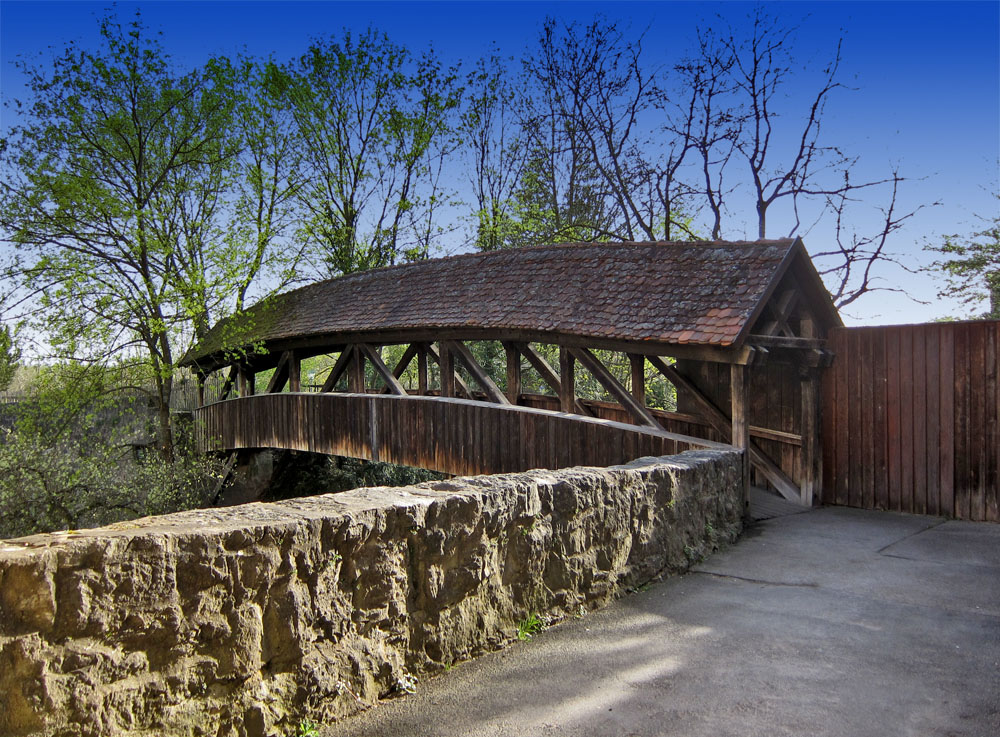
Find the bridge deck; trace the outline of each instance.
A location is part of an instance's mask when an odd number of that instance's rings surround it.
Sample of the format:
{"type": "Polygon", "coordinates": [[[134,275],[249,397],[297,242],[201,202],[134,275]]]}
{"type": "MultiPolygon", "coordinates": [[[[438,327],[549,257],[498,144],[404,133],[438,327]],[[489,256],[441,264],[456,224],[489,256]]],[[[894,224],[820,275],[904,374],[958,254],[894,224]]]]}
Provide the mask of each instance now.
{"type": "Polygon", "coordinates": [[[522,471],[533,468],[559,468],[579,465],[602,466],[620,464],[639,457],[668,455],[693,449],[730,447],[711,441],[607,420],[517,406],[450,398],[340,393],[275,393],[249,396],[208,405],[196,411],[201,449],[219,451],[255,448],[274,448],[308,451],[416,466],[446,473],[466,475],[522,471]]]}

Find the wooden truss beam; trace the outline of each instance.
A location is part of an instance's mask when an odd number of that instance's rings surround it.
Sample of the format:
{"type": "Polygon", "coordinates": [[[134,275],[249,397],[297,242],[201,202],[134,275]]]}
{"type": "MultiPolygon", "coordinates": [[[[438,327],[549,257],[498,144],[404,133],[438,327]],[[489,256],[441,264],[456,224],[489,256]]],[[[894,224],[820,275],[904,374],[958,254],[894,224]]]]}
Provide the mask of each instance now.
{"type": "MultiPolygon", "coordinates": [[[[464,393],[466,397],[471,399],[473,395],[472,391],[461,377],[454,372],[454,368],[449,354],[447,358],[443,359],[431,344],[426,344],[426,354],[438,365],[442,375],[442,396],[451,396],[455,393],[453,388],[451,395],[445,393],[445,368],[442,364],[442,360],[447,360],[449,371],[454,382],[454,387],[464,393]]],[[[443,348],[441,353],[448,353],[443,348]]]]}
{"type": "Polygon", "coordinates": [[[370,344],[360,344],[354,347],[359,350],[363,355],[373,366],[385,384],[390,393],[400,396],[405,396],[407,393],[398,379],[388,368],[377,351],[370,344]]]}
{"type": "Polygon", "coordinates": [[[280,392],[284,385],[289,375],[289,361],[292,351],[285,351],[282,354],[278,364],[275,368],[266,390],[267,394],[280,392]]]}
{"type": "Polygon", "coordinates": [[[475,359],[468,347],[460,341],[445,341],[449,349],[459,360],[491,401],[499,404],[510,405],[511,403],[492,380],[484,369],[475,359]]]}
{"type": "Polygon", "coordinates": [[[639,404],[626,387],[622,385],[589,349],[583,348],[569,348],[570,352],[594,377],[629,413],[640,424],[660,430],[664,429],[644,405],[639,404]]]}
{"type": "Polygon", "coordinates": [[[763,325],[763,334],[769,336],[782,335],[790,338],[795,335],[788,323],[800,296],[796,289],[786,289],[779,297],[768,304],[769,309],[773,318],[763,325]]]}
{"type": "Polygon", "coordinates": [[[237,365],[232,365],[225,380],[219,396],[220,401],[228,398],[234,387],[238,373],[237,365]]]}
{"type": "Polygon", "coordinates": [[[339,380],[343,375],[347,368],[351,359],[351,355],[354,350],[354,346],[350,345],[344,347],[320,390],[322,392],[330,392],[334,390],[339,380]]]}
{"type": "MultiPolygon", "coordinates": [[[[558,398],[562,396],[562,387],[559,377],[545,359],[528,343],[504,343],[505,347],[510,345],[525,357],[541,378],[552,390],[558,398]]],[[[593,412],[576,399],[575,404],[576,415],[593,416],[593,412]]]]}
{"type": "MultiPolygon", "coordinates": [[[[677,388],[687,393],[701,408],[705,418],[713,428],[724,437],[732,437],[732,427],[729,417],[698,389],[694,383],[674,367],[667,364],[659,357],[647,356],[647,360],[677,388]]],[[[749,441],[750,460],[784,498],[801,503],[802,498],[800,489],[780,468],[775,462],[754,443],[749,441]]]]}

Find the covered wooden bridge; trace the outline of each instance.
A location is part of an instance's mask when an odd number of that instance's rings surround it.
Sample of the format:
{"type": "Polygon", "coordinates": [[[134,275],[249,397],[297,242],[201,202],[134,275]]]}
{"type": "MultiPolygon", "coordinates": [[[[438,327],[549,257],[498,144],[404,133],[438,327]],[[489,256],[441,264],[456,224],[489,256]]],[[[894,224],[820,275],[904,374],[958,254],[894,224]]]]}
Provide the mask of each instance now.
{"type": "Polygon", "coordinates": [[[284,448],[387,461],[459,474],[621,463],[637,457],[728,444],[745,449],[746,477],[806,506],[812,503],[821,479],[819,371],[830,362],[825,335],[841,321],[800,239],[750,242],[575,244],[465,255],[381,269],[322,282],[267,299],[241,315],[219,323],[182,361],[199,375],[201,391],[197,417],[202,449],[284,448]],[[647,378],[655,372],[676,388],[676,412],[650,408],[646,402],[647,378]],[[301,361],[317,355],[331,355],[332,368],[312,386],[302,386],[301,361]],[[588,372],[612,401],[586,400],[577,393],[578,373],[588,372]],[[478,340],[503,349],[492,373],[471,349],[478,340]],[[605,351],[628,357],[628,375],[609,369],[605,351]],[[523,392],[525,372],[531,372],[549,393],[523,392]],[[383,358],[389,345],[406,346],[389,365],[383,358]],[[257,378],[270,371],[266,387],[257,378]]]}

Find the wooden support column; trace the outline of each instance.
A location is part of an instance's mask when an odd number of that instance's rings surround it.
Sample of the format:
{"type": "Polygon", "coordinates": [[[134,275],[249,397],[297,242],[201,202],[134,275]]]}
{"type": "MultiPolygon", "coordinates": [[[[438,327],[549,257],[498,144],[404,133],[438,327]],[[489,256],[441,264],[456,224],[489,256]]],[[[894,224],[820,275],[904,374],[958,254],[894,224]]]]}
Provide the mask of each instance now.
{"type": "Polygon", "coordinates": [[[632,396],[638,404],[644,407],[646,403],[645,394],[645,356],[636,354],[629,354],[629,358],[631,366],[631,388],[632,396]]]}
{"type": "Polygon", "coordinates": [[[241,397],[252,396],[255,392],[255,373],[246,366],[241,364],[238,369],[239,393],[241,397]]]}
{"type": "Polygon", "coordinates": [[[421,344],[417,346],[418,376],[418,394],[425,397],[428,393],[428,370],[427,351],[425,345],[421,344]]]}
{"type": "Polygon", "coordinates": [[[521,393],[521,356],[520,352],[515,345],[508,343],[504,343],[506,359],[507,396],[511,404],[517,404],[521,393]]]}
{"type": "Polygon", "coordinates": [[[559,350],[560,376],[560,411],[568,413],[574,413],[576,407],[575,384],[575,360],[569,349],[560,345],[559,350]]]}
{"type": "Polygon", "coordinates": [[[352,393],[365,393],[365,366],[363,349],[358,345],[354,345],[351,353],[348,378],[349,382],[349,391],[352,393]]]}
{"type": "Polygon", "coordinates": [[[205,404],[205,375],[199,372],[197,375],[197,407],[202,408],[205,404]]]}
{"type": "Polygon", "coordinates": [[[748,412],[748,386],[746,366],[734,364],[730,366],[731,416],[731,444],[742,450],[743,510],[745,518],[749,513],[750,449],[750,442],[748,412]]]}
{"type": "Polygon", "coordinates": [[[446,342],[441,342],[439,345],[439,366],[441,377],[441,395],[444,397],[455,397],[455,374],[452,354],[446,342]]]}
{"type": "Polygon", "coordinates": [[[803,368],[800,374],[801,406],[801,423],[802,475],[800,483],[801,502],[804,506],[811,507],[820,496],[823,475],[821,431],[821,398],[820,373],[818,369],[803,368]]]}
{"type": "Polygon", "coordinates": [[[289,392],[301,392],[301,358],[293,351],[288,351],[289,392]]]}
{"type": "MultiPolygon", "coordinates": [[[[551,366],[529,343],[516,343],[516,347],[528,361],[530,365],[534,368],[541,378],[552,390],[557,396],[562,397],[562,383],[551,366]]],[[[593,412],[578,400],[575,403],[575,413],[585,416],[594,416],[593,412]]]]}

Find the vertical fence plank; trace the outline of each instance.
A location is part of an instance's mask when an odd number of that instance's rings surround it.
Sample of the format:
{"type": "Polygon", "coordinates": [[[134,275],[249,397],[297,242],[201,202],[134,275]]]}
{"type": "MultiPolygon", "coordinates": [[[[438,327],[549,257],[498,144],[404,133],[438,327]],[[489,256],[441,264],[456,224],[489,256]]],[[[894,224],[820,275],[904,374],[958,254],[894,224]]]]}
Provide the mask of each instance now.
{"type": "Polygon", "coordinates": [[[853,394],[853,389],[850,384],[850,366],[854,359],[850,350],[850,332],[846,330],[837,331],[837,356],[835,360],[838,374],[837,389],[838,405],[834,410],[836,414],[837,480],[836,503],[840,505],[849,505],[849,495],[850,455],[849,451],[850,429],[850,410],[853,394]]]}
{"type": "Polygon", "coordinates": [[[926,329],[912,330],[912,358],[913,374],[912,415],[913,441],[912,445],[913,457],[913,513],[925,514],[927,509],[927,466],[926,462],[927,446],[927,437],[925,420],[927,413],[927,389],[926,366],[926,329]]]}
{"type": "Polygon", "coordinates": [[[926,383],[925,394],[926,400],[925,413],[920,423],[925,427],[926,441],[924,456],[926,463],[926,514],[941,515],[940,502],[941,498],[939,481],[941,433],[938,419],[940,415],[940,341],[941,327],[932,325],[926,329],[924,363],[926,370],[926,383]]]}

